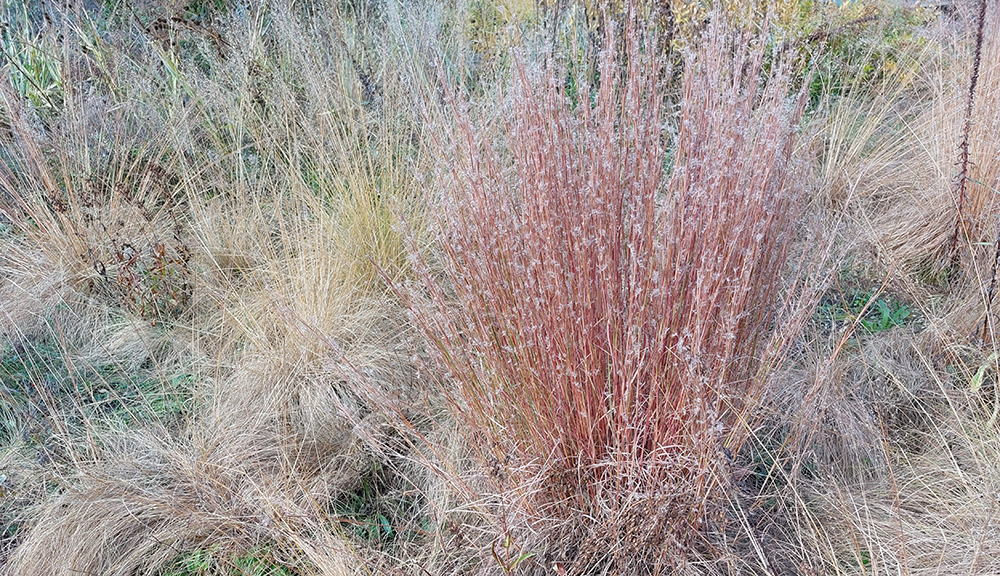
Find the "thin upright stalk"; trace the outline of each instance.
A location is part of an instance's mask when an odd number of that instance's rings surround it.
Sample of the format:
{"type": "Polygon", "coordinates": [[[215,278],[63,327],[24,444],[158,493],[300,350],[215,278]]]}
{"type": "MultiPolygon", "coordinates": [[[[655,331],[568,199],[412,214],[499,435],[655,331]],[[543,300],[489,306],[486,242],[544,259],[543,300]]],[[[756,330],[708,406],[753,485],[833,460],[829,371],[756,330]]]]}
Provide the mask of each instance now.
{"type": "MultiPolygon", "coordinates": [[[[958,182],[957,214],[955,227],[951,244],[951,252],[955,254],[960,233],[963,228],[968,232],[970,225],[964,213],[968,175],[969,153],[969,144],[976,87],[978,82],[980,68],[987,0],[980,0],[977,29],[975,42],[973,66],[968,93],[962,139],[960,143],[960,170],[958,182]]],[[[994,264],[994,282],[996,269],[994,264]]]]}

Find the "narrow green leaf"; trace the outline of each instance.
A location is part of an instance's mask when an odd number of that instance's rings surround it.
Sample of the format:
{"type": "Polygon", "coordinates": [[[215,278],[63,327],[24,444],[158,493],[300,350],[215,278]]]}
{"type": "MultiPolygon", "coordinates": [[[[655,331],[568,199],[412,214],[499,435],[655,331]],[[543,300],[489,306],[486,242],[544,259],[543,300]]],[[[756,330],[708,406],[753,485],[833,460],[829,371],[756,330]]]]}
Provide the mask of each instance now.
{"type": "Polygon", "coordinates": [[[980,366],[971,381],[970,386],[972,392],[977,393],[981,387],[987,365],[985,364],[980,366]]]}
{"type": "Polygon", "coordinates": [[[527,552],[522,554],[510,565],[510,571],[515,570],[520,563],[536,555],[536,552],[527,552]]]}
{"type": "Polygon", "coordinates": [[[989,356],[984,364],[980,366],[972,378],[970,384],[971,392],[976,393],[978,392],[982,385],[987,368],[995,365],[998,359],[998,353],[994,352],[989,356]]]}

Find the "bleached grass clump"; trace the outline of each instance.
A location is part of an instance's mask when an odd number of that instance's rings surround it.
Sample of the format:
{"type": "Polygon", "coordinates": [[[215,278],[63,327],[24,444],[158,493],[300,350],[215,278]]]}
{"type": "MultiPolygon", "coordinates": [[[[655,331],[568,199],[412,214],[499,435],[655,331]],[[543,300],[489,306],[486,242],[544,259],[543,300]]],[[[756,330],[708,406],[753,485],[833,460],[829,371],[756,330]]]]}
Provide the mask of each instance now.
{"type": "MultiPolygon", "coordinates": [[[[131,19],[85,52],[78,46],[89,32],[67,13],[64,47],[74,65],[115,63],[94,77],[92,68],[72,69],[64,77],[84,76],[90,83],[66,83],[66,112],[41,128],[22,105],[1,136],[5,163],[0,170],[0,204],[6,225],[0,257],[2,353],[9,342],[29,349],[54,310],[60,314],[53,339],[67,365],[85,353],[95,365],[131,368],[147,362],[166,381],[176,373],[191,381],[181,416],[167,422],[138,420],[127,434],[114,421],[96,416],[74,427],[65,424],[93,406],[75,406],[40,414],[41,441],[58,447],[44,477],[59,482],[59,493],[32,492],[39,505],[22,507],[6,573],[157,573],[185,554],[214,549],[218,569],[258,547],[271,547],[307,573],[353,573],[356,556],[330,523],[330,502],[355,488],[383,454],[377,454],[396,400],[411,391],[400,314],[379,274],[395,279],[407,275],[403,246],[393,226],[397,210],[417,222],[410,186],[418,169],[420,139],[412,125],[413,111],[394,82],[379,88],[378,102],[368,100],[351,58],[364,51],[366,68],[382,59],[337,12],[307,20],[288,5],[231,12],[214,23],[216,42],[202,28],[176,29],[185,47],[156,40],[131,19]],[[184,296],[173,303],[163,289],[172,278],[183,280],[184,296]],[[94,333],[80,345],[72,336],[87,329],[94,333]],[[157,309],[143,308],[153,295],[157,309]]],[[[392,59],[398,65],[419,68],[421,61],[392,59]]],[[[67,401],[87,402],[85,390],[67,401]]]]}

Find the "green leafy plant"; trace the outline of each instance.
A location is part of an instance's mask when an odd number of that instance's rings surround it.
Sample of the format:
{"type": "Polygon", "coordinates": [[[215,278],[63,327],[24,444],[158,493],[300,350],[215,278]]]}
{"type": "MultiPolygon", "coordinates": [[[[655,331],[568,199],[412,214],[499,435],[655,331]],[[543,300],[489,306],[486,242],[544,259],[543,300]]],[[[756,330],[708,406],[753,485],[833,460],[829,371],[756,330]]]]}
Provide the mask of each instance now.
{"type": "Polygon", "coordinates": [[[855,291],[846,296],[832,295],[823,299],[817,310],[817,318],[833,326],[855,324],[867,333],[878,333],[906,324],[913,315],[912,308],[906,304],[887,298],[877,298],[876,291],[855,291]]]}
{"type": "Polygon", "coordinates": [[[868,568],[871,564],[871,557],[870,553],[866,550],[862,549],[859,554],[859,559],[862,569],[868,568]]]}
{"type": "Polygon", "coordinates": [[[210,573],[213,565],[213,559],[218,550],[208,549],[200,549],[185,553],[176,558],[173,562],[170,567],[163,572],[162,576],[204,576],[210,573]]]}
{"type": "Polygon", "coordinates": [[[181,373],[163,382],[151,365],[136,370],[113,363],[91,365],[84,360],[72,358],[57,341],[50,338],[40,338],[33,341],[7,341],[0,357],[0,412],[3,416],[0,444],[10,441],[19,431],[38,428],[50,409],[64,409],[69,414],[77,414],[92,420],[105,420],[128,423],[178,418],[190,410],[190,389],[194,377],[181,373]]]}
{"type": "Polygon", "coordinates": [[[866,330],[873,333],[888,330],[894,327],[904,325],[911,314],[910,307],[896,302],[888,303],[882,299],[878,299],[875,304],[875,309],[870,317],[863,318],[860,325],[866,330]]]}
{"type": "Polygon", "coordinates": [[[273,553],[265,546],[233,559],[233,569],[229,572],[234,575],[247,576],[292,576],[300,573],[278,562],[273,553]]]}
{"type": "Polygon", "coordinates": [[[232,555],[223,553],[217,545],[208,548],[198,549],[179,555],[161,576],[196,576],[221,575],[230,576],[295,576],[302,573],[292,568],[278,561],[270,547],[261,546],[240,554],[232,555]]]}
{"type": "Polygon", "coordinates": [[[392,540],[396,534],[382,508],[379,494],[375,485],[371,478],[363,478],[359,489],[338,500],[333,507],[334,513],[342,529],[347,533],[362,541],[379,544],[392,540]]]}
{"type": "Polygon", "coordinates": [[[398,541],[411,541],[429,528],[429,518],[419,516],[419,503],[415,495],[416,491],[405,480],[379,465],[362,478],[357,489],[343,495],[334,502],[331,508],[332,516],[342,532],[360,542],[382,549],[390,548],[398,541]]]}

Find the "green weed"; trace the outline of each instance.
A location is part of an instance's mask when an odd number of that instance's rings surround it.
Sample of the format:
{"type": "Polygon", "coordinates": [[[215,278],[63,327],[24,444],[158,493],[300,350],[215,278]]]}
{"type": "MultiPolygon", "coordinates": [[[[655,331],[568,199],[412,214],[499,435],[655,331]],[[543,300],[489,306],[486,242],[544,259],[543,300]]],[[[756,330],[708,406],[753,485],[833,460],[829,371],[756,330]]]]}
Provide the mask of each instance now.
{"type": "Polygon", "coordinates": [[[163,572],[162,576],[202,576],[210,573],[213,566],[213,558],[217,550],[211,549],[200,549],[180,555],[167,570],[163,572]]]}
{"type": "Polygon", "coordinates": [[[911,314],[910,308],[897,302],[889,303],[880,298],[876,303],[876,308],[873,318],[863,318],[861,321],[861,326],[870,332],[878,332],[887,330],[896,326],[903,326],[911,314]]]}
{"type": "Polygon", "coordinates": [[[378,467],[362,479],[359,487],[337,499],[332,506],[332,514],[342,532],[358,541],[383,549],[389,548],[398,541],[411,541],[429,529],[429,519],[420,515],[419,510],[420,502],[412,485],[382,468],[378,467]]]}
{"type": "Polygon", "coordinates": [[[239,555],[225,555],[217,545],[206,549],[199,549],[179,555],[161,576],[205,576],[209,575],[242,576],[295,576],[303,573],[278,561],[270,547],[262,546],[239,555]]]}
{"type": "Polygon", "coordinates": [[[265,547],[250,552],[244,555],[237,557],[233,560],[233,569],[230,573],[235,574],[250,576],[292,576],[301,572],[289,567],[283,565],[276,559],[271,551],[265,547]]]}
{"type": "Polygon", "coordinates": [[[829,295],[822,300],[817,310],[816,317],[825,325],[831,328],[855,324],[867,333],[872,334],[886,331],[898,326],[904,326],[914,316],[911,306],[889,298],[878,298],[875,290],[868,291],[854,291],[850,293],[829,295]]]}
{"type": "Polygon", "coordinates": [[[49,426],[47,419],[56,412],[79,415],[77,425],[84,419],[132,424],[150,420],[167,421],[181,417],[190,410],[189,392],[194,378],[188,374],[175,375],[164,382],[152,365],[146,364],[135,369],[113,363],[92,365],[82,360],[72,358],[55,339],[40,338],[32,341],[6,341],[0,355],[0,445],[6,445],[20,434],[29,437],[45,436],[49,426]]]}

